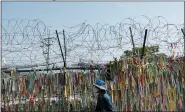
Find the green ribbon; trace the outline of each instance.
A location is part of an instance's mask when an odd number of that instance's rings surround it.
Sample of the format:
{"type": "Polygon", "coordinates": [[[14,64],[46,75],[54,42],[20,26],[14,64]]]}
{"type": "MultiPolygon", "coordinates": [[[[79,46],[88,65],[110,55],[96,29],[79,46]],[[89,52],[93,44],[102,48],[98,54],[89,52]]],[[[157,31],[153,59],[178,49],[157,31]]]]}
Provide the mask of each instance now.
{"type": "Polygon", "coordinates": [[[134,102],[133,108],[133,112],[136,112],[136,104],[134,102]]]}

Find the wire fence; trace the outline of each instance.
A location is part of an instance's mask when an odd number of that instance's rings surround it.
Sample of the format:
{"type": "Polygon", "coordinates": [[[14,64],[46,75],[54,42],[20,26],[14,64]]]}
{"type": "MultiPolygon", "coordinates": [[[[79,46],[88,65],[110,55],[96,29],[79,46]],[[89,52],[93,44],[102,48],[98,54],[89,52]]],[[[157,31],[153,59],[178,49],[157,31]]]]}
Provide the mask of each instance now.
{"type": "MultiPolygon", "coordinates": [[[[124,51],[132,49],[132,45],[131,34],[129,29],[131,26],[134,43],[136,47],[141,47],[143,43],[145,30],[146,28],[148,31],[146,41],[146,46],[157,45],[160,47],[159,52],[171,56],[174,51],[177,58],[183,56],[184,48],[184,44],[183,35],[180,29],[184,28],[183,24],[175,24],[168,23],[166,19],[160,16],[152,18],[145,16],[140,16],[136,18],[127,18],[120,22],[114,25],[97,23],[96,25],[91,25],[86,22],[70,27],[62,26],[62,29],[57,29],[62,47],[64,50],[64,32],[66,39],[66,46],[67,50],[66,54],[67,62],[67,66],[71,66],[79,62],[87,62],[92,61],[96,63],[106,63],[116,57],[118,58],[123,55],[124,51]]],[[[56,34],[53,30],[40,20],[9,20],[3,19],[2,24],[2,51],[3,67],[18,67],[22,68],[27,67],[39,67],[49,65],[50,68],[54,68],[58,66],[63,66],[63,62],[56,34]]],[[[85,111],[83,112],[94,111],[96,103],[94,99],[93,91],[90,88],[88,92],[81,94],[76,91],[79,87],[71,88],[71,84],[75,85],[76,80],[71,80],[71,82],[66,90],[70,93],[75,93],[66,96],[76,96],[76,100],[64,97],[60,93],[53,97],[47,96],[46,99],[44,94],[38,95],[34,103],[28,98],[21,96],[17,97],[17,95],[11,93],[7,90],[3,97],[2,106],[5,106],[0,110],[7,111],[85,111]],[[78,94],[80,98],[78,102],[77,98],[78,94]],[[12,98],[15,95],[17,99],[12,98]],[[56,99],[55,101],[50,99],[52,98],[56,99]],[[84,100],[83,97],[89,98],[84,100]],[[87,101],[85,105],[83,101],[87,101]],[[9,97],[6,99],[6,95],[9,97]]],[[[119,68],[115,68],[111,71],[114,76],[114,81],[111,93],[113,100],[113,102],[117,110],[125,110],[125,104],[126,106],[126,111],[129,106],[128,101],[134,110],[134,102],[143,102],[140,96],[144,95],[142,88],[138,88],[136,84],[131,86],[131,81],[124,85],[119,86],[119,75],[125,82],[129,78],[124,79],[121,75],[123,76],[119,69],[124,68],[128,72],[132,71],[130,69],[135,69],[138,74],[139,69],[136,67],[130,67],[129,71],[126,69],[127,63],[119,68]],[[126,90],[132,91],[133,87],[137,88],[136,90],[139,94],[135,94],[135,97],[125,96],[128,94],[126,90]],[[125,86],[130,85],[129,88],[125,86]],[[120,96],[119,93],[123,93],[120,96]],[[122,97],[122,100],[118,97],[122,97]]],[[[161,73],[165,74],[165,79],[166,84],[162,90],[169,87],[173,87],[173,85],[180,85],[181,91],[176,90],[179,96],[172,96],[180,101],[179,95],[183,95],[183,89],[184,91],[183,83],[175,74],[182,74],[184,73],[182,60],[176,64],[166,65],[167,74],[163,73],[164,68],[160,69],[158,73],[152,71],[157,71],[156,68],[160,67],[156,65],[156,67],[151,67],[149,72],[154,75],[158,82],[156,83],[159,87],[163,84],[158,80],[163,80],[164,78],[159,76],[161,73]],[[175,72],[171,72],[169,68],[173,66],[175,72]],[[167,80],[169,74],[175,77],[167,80]],[[170,82],[170,81],[174,83],[171,85],[166,83],[170,82]]],[[[147,110],[149,105],[145,104],[143,109],[147,110]]],[[[179,101],[175,100],[175,105],[177,105],[179,101]]],[[[127,76],[128,75],[125,71],[123,75],[127,76]]],[[[131,76],[135,78],[135,72],[131,76]]],[[[91,78],[85,81],[87,84],[91,78]]],[[[141,110],[140,108],[137,104],[137,109],[141,110]]],[[[155,92],[153,88],[150,92],[155,92]]],[[[149,81],[152,82],[152,77],[149,81]]],[[[164,97],[159,95],[159,98],[164,97]]],[[[136,81],[131,78],[130,80],[136,81]]],[[[183,106],[185,101],[183,100],[183,106]]],[[[165,105],[170,105],[170,103],[165,105]]],[[[143,86],[143,88],[147,88],[143,86]]],[[[148,103],[152,105],[154,104],[148,103]]]]}
{"type": "MultiPolygon", "coordinates": [[[[182,56],[184,50],[183,35],[180,28],[184,28],[183,24],[175,24],[168,23],[166,19],[160,16],[150,18],[146,16],[140,16],[136,18],[126,18],[121,22],[114,25],[104,24],[97,23],[96,25],[91,25],[86,22],[71,27],[63,26],[62,25],[62,29],[57,29],[62,46],[64,49],[63,32],[64,28],[66,39],[66,46],[67,50],[66,54],[67,60],[67,65],[70,66],[81,61],[83,62],[87,62],[91,60],[97,63],[104,63],[109,61],[113,59],[113,57],[119,57],[123,54],[125,50],[131,50],[132,46],[131,35],[129,29],[130,26],[133,34],[134,42],[136,47],[141,47],[143,43],[144,37],[144,33],[145,29],[148,29],[146,44],[146,46],[154,45],[158,45],[160,47],[159,52],[164,53],[168,55],[172,55],[172,48],[175,49],[175,56],[182,56]]],[[[33,67],[50,65],[50,67],[63,66],[63,62],[56,35],[55,31],[53,31],[46,24],[39,20],[9,20],[3,19],[2,24],[2,50],[3,66],[20,67],[31,66],[33,67]]]]}

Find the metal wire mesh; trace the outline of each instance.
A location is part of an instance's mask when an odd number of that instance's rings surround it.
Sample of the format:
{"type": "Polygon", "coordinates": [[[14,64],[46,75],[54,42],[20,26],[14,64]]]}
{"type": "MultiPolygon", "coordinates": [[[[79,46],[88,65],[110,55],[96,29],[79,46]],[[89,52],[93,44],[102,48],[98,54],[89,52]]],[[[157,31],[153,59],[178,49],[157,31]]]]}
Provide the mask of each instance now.
{"type": "MultiPolygon", "coordinates": [[[[143,43],[144,35],[144,30],[148,29],[146,44],[148,46],[153,45],[157,45],[160,47],[159,52],[166,53],[167,55],[171,55],[172,46],[175,46],[176,56],[182,56],[184,43],[183,42],[183,35],[180,28],[184,28],[183,24],[168,23],[166,19],[160,16],[150,18],[146,16],[140,16],[136,18],[127,18],[120,22],[114,25],[104,24],[97,23],[95,26],[91,25],[86,22],[71,27],[63,26],[62,27],[65,31],[67,50],[67,64],[70,66],[80,61],[87,61],[92,60],[97,63],[102,63],[106,62],[110,60],[114,57],[120,57],[125,50],[129,50],[132,48],[132,44],[129,29],[130,26],[132,29],[134,40],[136,47],[141,47],[143,43]]],[[[49,63],[50,67],[55,66],[62,66],[61,62],[63,62],[55,32],[50,30],[50,27],[47,27],[42,21],[38,20],[2,20],[2,57],[4,61],[3,66],[17,66],[23,67],[28,66],[32,67],[36,66],[45,66],[47,61],[48,47],[49,45],[49,63]]],[[[63,33],[61,28],[58,32],[60,40],[62,44],[62,48],[64,47],[63,42],[63,33]]]]}

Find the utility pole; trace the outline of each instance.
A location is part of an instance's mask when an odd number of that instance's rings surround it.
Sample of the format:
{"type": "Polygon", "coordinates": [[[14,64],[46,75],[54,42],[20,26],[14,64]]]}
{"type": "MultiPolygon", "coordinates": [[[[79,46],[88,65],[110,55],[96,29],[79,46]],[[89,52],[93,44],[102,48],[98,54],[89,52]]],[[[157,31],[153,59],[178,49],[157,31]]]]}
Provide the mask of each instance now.
{"type": "Polygon", "coordinates": [[[47,72],[48,74],[49,64],[49,52],[50,42],[49,35],[47,40],[48,40],[47,48],[48,46],[47,58],[47,72]]]}
{"type": "Polygon", "coordinates": [[[66,54],[67,50],[66,45],[66,40],[65,31],[63,29],[63,33],[64,45],[64,60],[65,58],[64,65],[65,69],[67,65],[66,62],[66,56],[67,58],[66,54]]]}
{"type": "Polygon", "coordinates": [[[131,27],[129,27],[131,38],[133,46],[133,49],[135,49],[135,46],[133,36],[131,27]]]}
{"type": "Polygon", "coordinates": [[[56,29],[56,33],[58,41],[58,42],[60,49],[62,57],[64,63],[64,67],[66,67],[64,55],[62,49],[60,41],[57,30],[56,29]]]}
{"type": "Polygon", "coordinates": [[[50,44],[50,40],[53,38],[50,38],[49,34],[50,36],[50,30],[49,33],[48,38],[45,38],[42,43],[44,45],[41,46],[39,46],[43,48],[43,53],[46,60],[47,74],[49,70],[49,57],[50,53],[49,55],[50,51],[51,50],[49,50],[51,45],[53,44],[50,44]]]}
{"type": "Polygon", "coordinates": [[[143,59],[145,48],[146,39],[147,35],[147,29],[145,29],[145,33],[143,45],[142,52],[141,59],[143,59]]]}

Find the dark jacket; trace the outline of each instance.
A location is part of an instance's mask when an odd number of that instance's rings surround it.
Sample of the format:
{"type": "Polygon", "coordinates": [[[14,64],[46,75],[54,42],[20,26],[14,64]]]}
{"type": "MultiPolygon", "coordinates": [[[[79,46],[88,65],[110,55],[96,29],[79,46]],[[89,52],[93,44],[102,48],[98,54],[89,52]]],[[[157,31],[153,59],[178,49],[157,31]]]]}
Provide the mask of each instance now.
{"type": "Polygon", "coordinates": [[[95,111],[98,112],[113,112],[113,108],[110,96],[105,92],[104,93],[100,93],[98,96],[97,104],[96,107],[95,111]]]}

